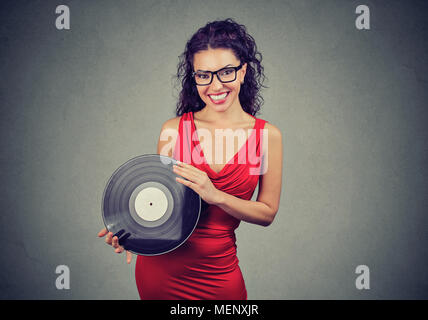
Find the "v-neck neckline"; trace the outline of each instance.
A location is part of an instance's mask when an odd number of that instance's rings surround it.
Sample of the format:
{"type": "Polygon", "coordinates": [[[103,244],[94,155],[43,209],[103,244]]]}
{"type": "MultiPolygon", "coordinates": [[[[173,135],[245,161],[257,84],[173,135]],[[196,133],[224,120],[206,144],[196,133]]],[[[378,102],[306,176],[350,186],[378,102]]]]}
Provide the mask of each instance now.
{"type": "Polygon", "coordinates": [[[196,147],[198,147],[201,155],[204,161],[204,163],[207,167],[213,174],[217,176],[221,175],[231,162],[236,163],[235,158],[240,154],[242,149],[246,146],[247,146],[250,139],[253,135],[257,126],[258,120],[257,118],[251,115],[255,120],[254,126],[251,133],[248,137],[245,142],[238,150],[230,160],[223,166],[219,172],[213,170],[207,160],[206,160],[204,152],[200,144],[200,142],[199,137],[197,133],[197,129],[194,120],[194,112],[190,112],[191,120],[192,124],[195,134],[198,143],[196,147]]]}

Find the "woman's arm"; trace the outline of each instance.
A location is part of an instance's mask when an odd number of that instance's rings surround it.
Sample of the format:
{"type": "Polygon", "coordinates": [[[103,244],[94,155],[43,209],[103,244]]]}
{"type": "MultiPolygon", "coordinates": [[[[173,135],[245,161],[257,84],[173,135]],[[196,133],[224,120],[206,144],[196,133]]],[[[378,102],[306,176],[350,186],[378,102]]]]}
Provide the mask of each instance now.
{"type": "Polygon", "coordinates": [[[260,176],[258,197],[256,201],[244,200],[221,191],[216,205],[231,215],[238,219],[251,223],[267,226],[272,223],[279,208],[282,180],[282,138],[281,133],[278,128],[266,122],[265,127],[268,132],[268,148],[267,152],[268,164],[267,170],[265,174],[260,176]]]}
{"type": "Polygon", "coordinates": [[[188,180],[177,178],[177,181],[191,188],[200,195],[203,200],[210,204],[218,206],[231,215],[240,220],[264,226],[270,225],[273,221],[279,207],[282,179],[282,138],[281,133],[278,128],[266,122],[265,128],[268,132],[268,150],[265,150],[267,157],[268,164],[266,173],[259,178],[259,193],[256,201],[246,200],[233,196],[215,188],[206,173],[188,164],[179,163],[179,166],[174,166],[174,171],[188,180]]]}

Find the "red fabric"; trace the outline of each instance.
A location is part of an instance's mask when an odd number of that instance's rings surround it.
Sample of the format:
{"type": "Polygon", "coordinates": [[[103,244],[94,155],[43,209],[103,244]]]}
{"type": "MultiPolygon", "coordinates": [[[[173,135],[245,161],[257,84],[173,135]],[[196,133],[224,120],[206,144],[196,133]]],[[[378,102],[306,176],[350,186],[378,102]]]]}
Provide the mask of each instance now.
{"type": "MultiPolygon", "coordinates": [[[[235,230],[241,222],[215,205],[209,205],[201,214],[197,227],[187,241],[178,248],[168,253],[156,256],[138,256],[135,272],[137,287],[141,299],[148,299],[171,300],[175,299],[188,300],[208,300],[212,299],[235,300],[247,300],[247,292],[240,268],[238,264],[235,230]]],[[[216,188],[242,199],[250,200],[257,185],[261,168],[260,155],[262,148],[262,130],[266,121],[255,117],[256,121],[254,128],[246,142],[241,148],[219,173],[211,169],[206,160],[200,147],[192,112],[182,114],[179,126],[179,134],[173,155],[174,159],[191,164],[207,173],[216,188]]]]}

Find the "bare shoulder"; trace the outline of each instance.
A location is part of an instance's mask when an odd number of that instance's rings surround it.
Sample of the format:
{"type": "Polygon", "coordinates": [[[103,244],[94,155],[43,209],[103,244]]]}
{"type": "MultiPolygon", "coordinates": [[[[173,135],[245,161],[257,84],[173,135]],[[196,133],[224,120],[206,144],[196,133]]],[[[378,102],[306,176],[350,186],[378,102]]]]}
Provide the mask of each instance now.
{"type": "Polygon", "coordinates": [[[173,129],[178,130],[179,128],[179,124],[181,117],[175,117],[170,119],[169,119],[164,122],[162,126],[162,130],[167,129],[173,129]]]}
{"type": "Polygon", "coordinates": [[[282,138],[282,134],[279,128],[276,126],[268,122],[266,122],[264,128],[265,129],[267,129],[269,140],[276,141],[280,142],[282,138]]]}
{"type": "Polygon", "coordinates": [[[172,157],[174,151],[174,147],[176,143],[178,135],[180,119],[182,117],[175,117],[165,121],[162,126],[158,142],[157,149],[157,153],[163,155],[167,156],[172,157]]]}

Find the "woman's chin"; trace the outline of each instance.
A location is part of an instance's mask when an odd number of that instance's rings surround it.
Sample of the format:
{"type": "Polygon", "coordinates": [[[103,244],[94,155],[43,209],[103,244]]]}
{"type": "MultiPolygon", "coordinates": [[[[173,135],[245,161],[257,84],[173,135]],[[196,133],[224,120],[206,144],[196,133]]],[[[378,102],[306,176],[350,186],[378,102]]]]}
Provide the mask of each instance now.
{"type": "Polygon", "coordinates": [[[220,105],[214,104],[210,104],[211,109],[218,112],[223,112],[227,110],[230,106],[227,104],[218,104],[220,105]]]}

